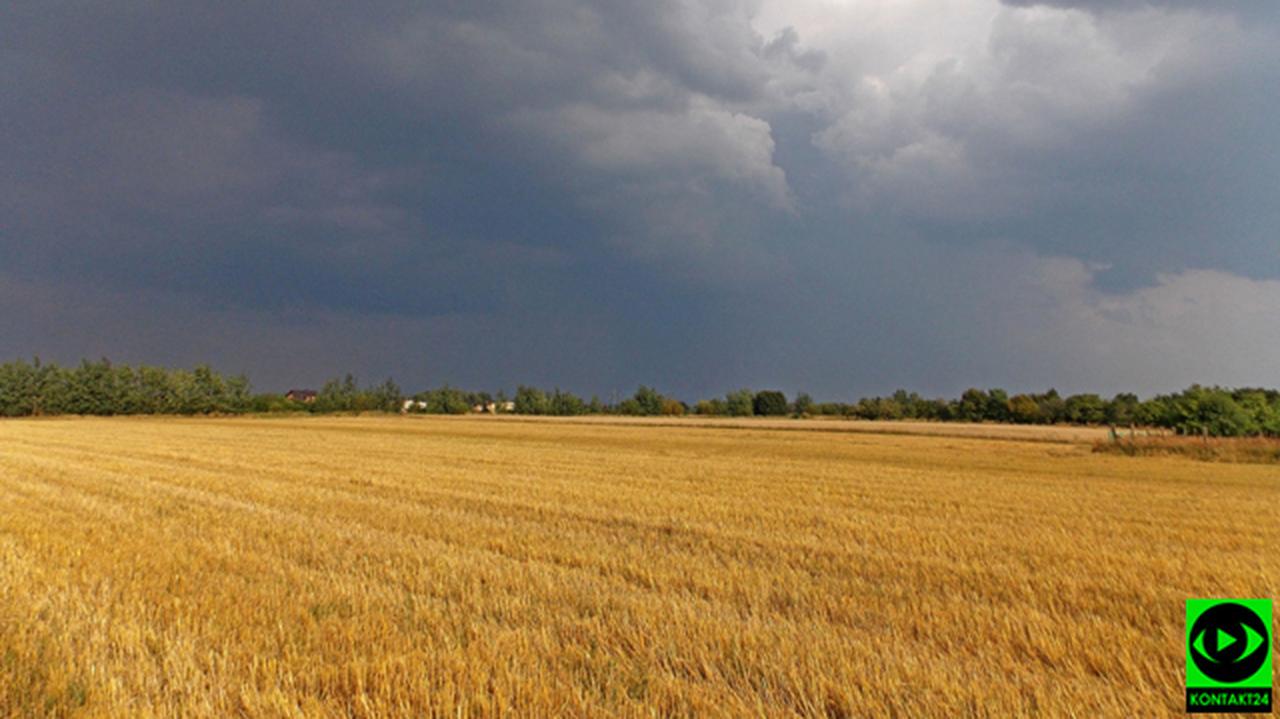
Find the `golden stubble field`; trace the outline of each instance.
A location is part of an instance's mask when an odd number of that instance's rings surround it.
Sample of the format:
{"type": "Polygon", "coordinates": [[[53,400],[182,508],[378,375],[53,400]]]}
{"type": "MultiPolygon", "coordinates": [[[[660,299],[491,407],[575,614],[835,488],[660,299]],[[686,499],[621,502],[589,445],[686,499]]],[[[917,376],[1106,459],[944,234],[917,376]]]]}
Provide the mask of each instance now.
{"type": "Polygon", "coordinates": [[[1280,596],[1280,472],[1275,467],[1100,456],[1083,443],[731,427],[367,417],[299,419],[77,419],[0,421],[0,716],[899,716],[1149,716],[1181,713],[1184,599],[1192,596],[1280,596]]]}

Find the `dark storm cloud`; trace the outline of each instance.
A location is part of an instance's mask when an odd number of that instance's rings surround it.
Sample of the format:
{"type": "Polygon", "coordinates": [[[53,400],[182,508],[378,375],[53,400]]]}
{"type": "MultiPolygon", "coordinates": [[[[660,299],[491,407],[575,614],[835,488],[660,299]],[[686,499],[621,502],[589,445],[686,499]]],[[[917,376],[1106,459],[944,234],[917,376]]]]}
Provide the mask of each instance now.
{"type": "MultiPolygon", "coordinates": [[[[692,396],[753,383],[845,395],[900,384],[943,392],[981,380],[1054,384],[1063,375],[1102,387],[1116,363],[1146,356],[1154,342],[1175,354],[1214,320],[1212,315],[1174,322],[1184,301],[1215,308],[1205,293],[1265,304],[1280,273],[1277,131],[1278,42],[1259,5],[1129,4],[1091,15],[983,4],[940,11],[928,2],[895,4],[690,0],[638,3],[543,0],[533,2],[216,5],[177,3],[74,7],[31,3],[0,10],[0,251],[0,351],[187,363],[211,359],[273,384],[353,369],[368,375],[394,373],[408,386],[447,381],[489,386],[531,381],[605,393],[647,381],[692,396]],[[1112,349],[1078,356],[1060,344],[1104,342],[1112,349]]],[[[1142,389],[1191,380],[1266,381],[1254,369],[1271,336],[1223,360],[1151,368],[1142,389]]]]}
{"type": "MultiPolygon", "coordinates": [[[[387,246],[402,270],[420,272],[453,242],[510,241],[559,245],[637,224],[609,216],[611,202],[644,203],[679,192],[680,185],[769,170],[767,153],[740,159],[732,132],[740,128],[767,143],[767,127],[716,108],[686,113],[692,91],[748,96],[754,81],[742,61],[760,50],[733,38],[747,30],[743,12],[702,12],[682,23],[680,15],[551,3],[490,6],[481,14],[452,6],[412,13],[397,7],[349,16],[237,8],[197,11],[175,4],[122,13],[29,11],[11,25],[13,37],[10,88],[9,156],[18,228],[93,254],[132,253],[131,264],[202,262],[205,244],[221,256],[223,243],[254,242],[293,263],[297,254],[342,260],[345,242],[377,257],[387,246]],[[625,182],[595,193],[598,178],[571,164],[574,155],[625,182]],[[630,168],[632,161],[651,151],[658,158],[653,167],[630,168]],[[583,211],[583,205],[605,209],[601,218],[583,211]],[[706,28],[697,41],[684,35],[706,28]],[[103,233],[122,235],[102,243],[103,233]]],[[[781,193],[776,175],[766,191],[781,193]]]]}

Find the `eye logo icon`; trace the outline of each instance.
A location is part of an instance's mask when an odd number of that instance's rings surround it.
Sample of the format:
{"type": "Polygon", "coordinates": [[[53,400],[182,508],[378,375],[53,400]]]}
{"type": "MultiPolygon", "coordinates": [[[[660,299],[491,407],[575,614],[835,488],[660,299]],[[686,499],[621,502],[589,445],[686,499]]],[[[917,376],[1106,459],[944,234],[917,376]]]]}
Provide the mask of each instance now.
{"type": "Polygon", "coordinates": [[[1188,653],[1198,669],[1208,678],[1224,684],[1234,684],[1255,675],[1270,655],[1268,627],[1254,611],[1240,604],[1228,602],[1218,604],[1201,614],[1190,630],[1188,653]]]}
{"type": "Polygon", "coordinates": [[[1271,713],[1272,703],[1273,601],[1265,598],[1194,598],[1186,601],[1185,647],[1186,661],[1186,712],[1191,713],[1271,713]]]}

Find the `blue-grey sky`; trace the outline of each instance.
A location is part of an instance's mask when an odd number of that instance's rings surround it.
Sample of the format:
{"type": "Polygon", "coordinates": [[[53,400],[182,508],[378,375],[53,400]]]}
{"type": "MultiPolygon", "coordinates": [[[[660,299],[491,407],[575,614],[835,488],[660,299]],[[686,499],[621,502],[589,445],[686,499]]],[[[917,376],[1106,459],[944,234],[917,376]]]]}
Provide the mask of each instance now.
{"type": "Polygon", "coordinates": [[[371,382],[392,375],[411,391],[447,382],[482,390],[532,383],[607,397],[645,382],[689,400],[751,385],[838,399],[905,388],[954,395],[968,386],[1153,393],[1200,382],[1280,386],[1280,6],[1276,2],[904,0],[522,0],[516,2],[92,3],[13,2],[0,9],[0,357],[86,358],[247,371],[261,391],[313,384],[348,370],[371,382]]]}

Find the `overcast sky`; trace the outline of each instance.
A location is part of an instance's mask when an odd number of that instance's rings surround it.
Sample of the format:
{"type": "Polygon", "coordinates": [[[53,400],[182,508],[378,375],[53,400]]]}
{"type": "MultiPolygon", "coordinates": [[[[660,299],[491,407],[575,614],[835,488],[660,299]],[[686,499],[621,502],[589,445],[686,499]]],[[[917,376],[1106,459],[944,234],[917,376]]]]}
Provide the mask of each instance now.
{"type": "Polygon", "coordinates": [[[951,396],[969,386],[1152,393],[1199,383],[1280,386],[1280,2],[940,0],[563,0],[322,3],[121,3],[11,2],[0,9],[0,360],[37,356],[69,363],[84,357],[248,372],[260,391],[313,384],[347,370],[370,382],[392,376],[410,391],[447,382],[481,390],[531,383],[608,397],[646,383],[690,400],[749,385],[840,400],[902,387],[951,396]]]}

